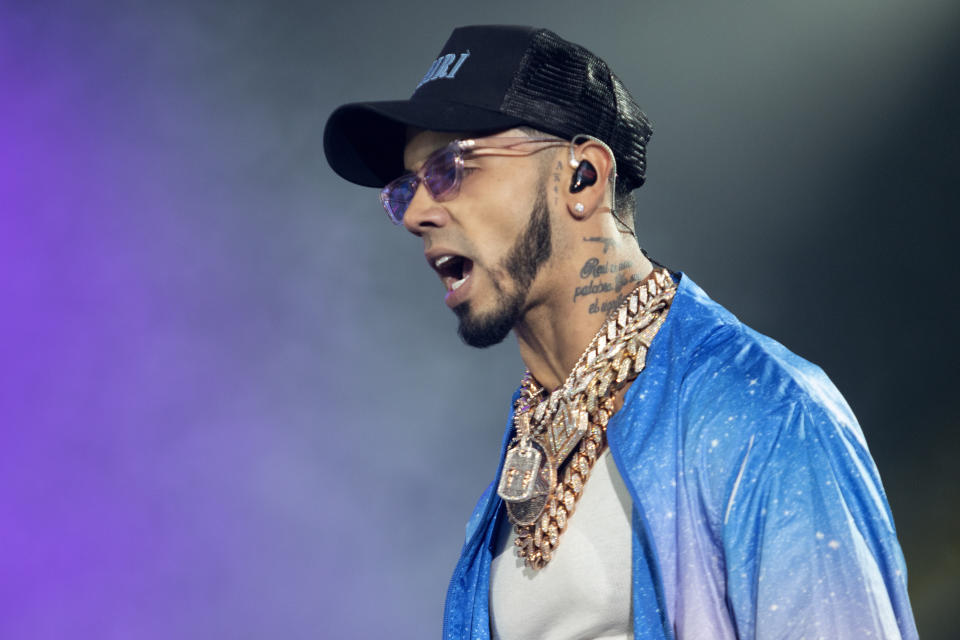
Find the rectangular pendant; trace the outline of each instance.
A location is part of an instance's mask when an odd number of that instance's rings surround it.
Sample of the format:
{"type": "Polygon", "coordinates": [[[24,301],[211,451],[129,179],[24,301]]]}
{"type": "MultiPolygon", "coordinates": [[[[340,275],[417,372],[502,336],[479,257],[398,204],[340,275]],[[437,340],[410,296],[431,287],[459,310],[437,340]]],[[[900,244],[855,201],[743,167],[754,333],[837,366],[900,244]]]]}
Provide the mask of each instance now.
{"type": "Polygon", "coordinates": [[[533,495],[542,457],[541,452],[532,446],[522,448],[518,445],[508,450],[506,454],[497,492],[502,499],[509,502],[520,502],[529,500],[533,495]]]}
{"type": "Polygon", "coordinates": [[[550,454],[557,465],[561,465],[566,458],[577,445],[586,432],[587,412],[580,408],[573,408],[565,401],[553,421],[548,427],[548,440],[550,447],[550,454]]]}

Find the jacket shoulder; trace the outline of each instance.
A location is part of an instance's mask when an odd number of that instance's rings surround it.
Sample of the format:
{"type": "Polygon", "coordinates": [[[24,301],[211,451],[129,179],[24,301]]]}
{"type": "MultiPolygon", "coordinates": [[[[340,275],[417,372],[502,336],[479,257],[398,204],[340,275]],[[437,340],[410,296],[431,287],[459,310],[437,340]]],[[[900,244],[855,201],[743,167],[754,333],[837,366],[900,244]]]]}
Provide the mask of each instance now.
{"type": "Polygon", "coordinates": [[[711,522],[718,527],[728,514],[730,500],[745,472],[762,468],[772,471],[808,455],[810,447],[827,448],[828,457],[846,459],[851,455],[872,465],[861,429],[847,403],[822,369],[790,351],[780,343],[747,327],[730,315],[697,344],[683,371],[678,406],[680,448],[684,468],[695,478],[711,522]]]}

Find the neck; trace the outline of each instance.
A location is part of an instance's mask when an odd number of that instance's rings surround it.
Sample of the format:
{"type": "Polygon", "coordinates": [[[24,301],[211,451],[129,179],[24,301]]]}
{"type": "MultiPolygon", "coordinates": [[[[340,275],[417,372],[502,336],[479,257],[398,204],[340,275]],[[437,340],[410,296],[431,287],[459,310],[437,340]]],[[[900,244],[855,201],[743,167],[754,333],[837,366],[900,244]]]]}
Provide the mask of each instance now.
{"type": "Polygon", "coordinates": [[[611,230],[604,234],[577,238],[570,247],[569,258],[562,261],[556,280],[560,282],[546,299],[528,309],[523,318],[515,327],[521,358],[537,382],[552,391],[563,383],[612,310],[652,271],[652,266],[632,236],[611,230]]]}

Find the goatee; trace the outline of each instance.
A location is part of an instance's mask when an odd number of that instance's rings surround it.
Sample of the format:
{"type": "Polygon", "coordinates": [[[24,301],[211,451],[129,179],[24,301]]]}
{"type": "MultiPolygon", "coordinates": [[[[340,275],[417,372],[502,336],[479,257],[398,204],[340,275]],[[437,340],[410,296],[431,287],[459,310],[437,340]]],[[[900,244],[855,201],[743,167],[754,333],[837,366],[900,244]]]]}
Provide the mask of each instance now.
{"type": "Polygon", "coordinates": [[[476,315],[471,312],[469,301],[462,303],[453,309],[459,319],[458,334],[465,343],[474,347],[483,348],[501,343],[520,319],[524,304],[531,285],[543,264],[550,258],[552,250],[551,239],[551,228],[545,187],[542,182],[527,225],[501,264],[502,270],[514,283],[513,292],[509,294],[504,290],[499,278],[491,278],[497,297],[496,309],[482,315],[476,315]]]}

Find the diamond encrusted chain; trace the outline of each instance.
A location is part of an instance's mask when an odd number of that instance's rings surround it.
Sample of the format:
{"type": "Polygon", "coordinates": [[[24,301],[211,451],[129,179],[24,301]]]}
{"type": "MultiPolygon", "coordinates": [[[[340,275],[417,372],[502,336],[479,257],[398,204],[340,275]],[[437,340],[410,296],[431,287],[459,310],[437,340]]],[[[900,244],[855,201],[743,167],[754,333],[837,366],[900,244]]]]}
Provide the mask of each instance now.
{"type": "Polygon", "coordinates": [[[668,271],[663,269],[650,274],[607,319],[579,360],[562,386],[546,397],[529,372],[524,375],[520,395],[513,408],[516,434],[506,455],[497,493],[505,500],[508,515],[516,530],[516,552],[532,569],[540,569],[550,561],[596,460],[606,445],[605,427],[615,410],[614,397],[644,369],[647,350],[664,320],[675,293],[675,285],[668,271]]]}

